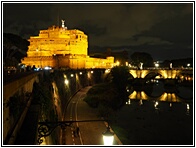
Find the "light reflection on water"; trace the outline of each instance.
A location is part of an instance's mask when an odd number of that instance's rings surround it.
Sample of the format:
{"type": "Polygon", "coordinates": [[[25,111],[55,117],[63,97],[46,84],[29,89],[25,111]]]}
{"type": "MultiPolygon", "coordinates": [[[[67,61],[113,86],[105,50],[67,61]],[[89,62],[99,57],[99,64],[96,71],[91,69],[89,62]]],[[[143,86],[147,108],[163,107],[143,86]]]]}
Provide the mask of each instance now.
{"type": "Polygon", "coordinates": [[[175,102],[159,101],[145,100],[139,99],[141,100],[135,99],[129,99],[126,103],[126,105],[129,105],[130,107],[137,106],[142,109],[142,108],[146,110],[153,110],[158,114],[159,114],[161,110],[161,112],[165,112],[169,111],[172,112],[176,112],[177,114],[181,114],[181,115],[183,114],[188,116],[192,116],[193,106],[192,107],[192,102],[175,102]]]}
{"type": "Polygon", "coordinates": [[[169,91],[169,92],[165,90],[164,85],[164,84],[160,82],[161,83],[157,83],[153,85],[152,86],[152,92],[148,92],[148,96],[147,93],[146,94],[147,90],[146,91],[142,90],[138,91],[134,90],[130,91],[131,90],[127,90],[127,92],[130,92],[129,99],[133,99],[152,100],[158,101],[175,102],[184,102],[189,101],[193,99],[193,90],[189,89],[191,88],[181,87],[172,87],[168,89],[169,91]]]}
{"type": "Polygon", "coordinates": [[[159,146],[168,145],[189,145],[193,144],[193,136],[194,132],[193,127],[193,112],[194,108],[193,103],[193,95],[192,93],[193,89],[188,88],[188,90],[181,87],[178,91],[173,92],[170,88],[166,90],[162,84],[158,85],[157,84],[152,87],[148,85],[144,92],[140,87],[135,90],[131,89],[127,90],[130,94],[125,106],[122,107],[113,117],[116,121],[112,124],[122,129],[124,129],[126,134],[127,139],[121,141],[125,145],[161,145],[159,146]]]}
{"type": "Polygon", "coordinates": [[[138,105],[141,106],[147,102],[152,103],[153,103],[155,111],[156,110],[160,110],[160,106],[164,103],[167,107],[169,109],[174,109],[173,104],[176,103],[180,105],[186,113],[186,115],[190,115],[190,111],[192,106],[193,98],[193,94],[191,90],[186,88],[178,88],[178,91],[176,92],[165,92],[163,86],[164,88],[163,84],[154,84],[153,87],[153,91],[152,91],[150,96],[145,93],[147,92],[143,91],[137,91],[135,90],[131,91],[129,90],[130,93],[128,101],[125,103],[128,105],[132,104],[134,101],[134,105],[137,101],[138,103],[138,105]]]}
{"type": "Polygon", "coordinates": [[[155,97],[151,97],[147,95],[144,91],[138,91],[140,92],[134,91],[132,91],[134,92],[129,95],[129,99],[137,99],[141,100],[139,99],[146,100],[155,100],[159,101],[174,102],[182,102],[185,101],[174,93],[167,93],[165,92],[159,96],[155,97]]]}

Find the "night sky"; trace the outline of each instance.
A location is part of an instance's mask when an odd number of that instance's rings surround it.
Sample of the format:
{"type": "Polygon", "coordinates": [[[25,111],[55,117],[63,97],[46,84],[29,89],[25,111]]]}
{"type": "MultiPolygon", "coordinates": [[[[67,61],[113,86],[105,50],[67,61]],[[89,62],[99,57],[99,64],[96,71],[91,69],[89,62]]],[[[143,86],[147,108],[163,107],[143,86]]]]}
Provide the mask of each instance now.
{"type": "Polygon", "coordinates": [[[88,39],[89,47],[88,46],[89,53],[98,52],[105,52],[109,47],[114,51],[121,51],[126,50],[129,52],[129,56],[135,52],[146,52],[152,55],[155,60],[166,60],[193,57],[193,25],[194,21],[193,16],[193,3],[187,3],[183,2],[173,3],[164,2],[160,3],[158,1],[153,3],[147,2],[144,3],[140,2],[134,2],[136,3],[128,2],[124,3],[115,1],[107,3],[102,2],[96,3],[92,1],[87,3],[83,2],[75,2],[74,1],[67,3],[63,2],[59,3],[54,2],[46,3],[40,3],[36,2],[32,3],[27,2],[19,3],[8,2],[2,4],[3,12],[3,33],[14,33],[28,40],[30,36],[38,36],[40,30],[44,30],[53,25],[61,25],[61,19],[65,19],[65,25],[70,29],[77,29],[81,30],[88,35],[88,39]]]}

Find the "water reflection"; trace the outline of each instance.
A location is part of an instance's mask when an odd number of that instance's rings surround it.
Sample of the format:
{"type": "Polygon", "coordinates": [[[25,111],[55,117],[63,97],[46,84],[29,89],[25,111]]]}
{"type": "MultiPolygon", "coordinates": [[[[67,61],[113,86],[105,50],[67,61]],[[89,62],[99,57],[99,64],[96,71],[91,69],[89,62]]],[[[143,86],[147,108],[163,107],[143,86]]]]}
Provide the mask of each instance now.
{"type": "Polygon", "coordinates": [[[158,102],[156,101],[154,105],[155,109],[159,109],[158,108],[157,105],[158,107],[158,102]]]}
{"type": "Polygon", "coordinates": [[[188,103],[187,105],[187,109],[186,114],[189,115],[190,115],[190,107],[188,103]]]}
{"type": "Polygon", "coordinates": [[[157,84],[151,85],[147,85],[146,89],[142,90],[137,88],[136,89],[135,91],[134,88],[129,89],[129,91],[126,91],[130,93],[128,101],[125,103],[128,105],[134,104],[137,102],[139,106],[146,106],[147,102],[151,103],[149,104],[153,103],[152,106],[158,114],[161,108],[163,109],[163,101],[164,103],[167,107],[166,108],[171,111],[176,107],[176,104],[182,105],[182,109],[186,115],[190,115],[191,113],[191,107],[189,106],[192,106],[193,94],[191,90],[191,89],[184,88],[180,87],[165,88],[165,86],[161,83],[157,84]]]}
{"type": "Polygon", "coordinates": [[[132,88],[132,90],[127,91],[130,93],[129,98],[129,99],[144,100],[160,101],[171,102],[185,102],[189,101],[193,99],[193,94],[192,90],[184,87],[177,87],[179,86],[173,87],[165,87],[163,83],[156,83],[158,84],[150,85],[146,85],[146,86],[143,90],[136,88],[132,88]]]}
{"type": "Polygon", "coordinates": [[[139,103],[139,105],[143,105],[143,103],[142,98],[139,103]]]}
{"type": "Polygon", "coordinates": [[[193,136],[194,132],[193,125],[193,116],[194,112],[193,101],[193,89],[189,88],[185,88],[180,86],[174,87],[168,86],[164,86],[164,84],[154,84],[156,85],[134,86],[130,86],[127,92],[129,92],[129,98],[126,103],[122,108],[115,116],[115,125],[120,127],[122,129],[126,129],[128,134],[127,143],[123,141],[125,144],[146,145],[185,145],[193,143],[193,136]]]}
{"type": "Polygon", "coordinates": [[[127,102],[125,103],[129,105],[131,104],[131,100],[129,98],[127,102]]]}
{"type": "Polygon", "coordinates": [[[155,100],[159,101],[174,102],[182,102],[185,101],[174,93],[168,93],[164,92],[161,96],[157,97],[153,97],[149,96],[143,91],[138,91],[140,92],[136,91],[134,91],[129,95],[129,99],[137,99],[141,100],[139,99],[146,100],[155,100]]]}
{"type": "Polygon", "coordinates": [[[169,106],[172,107],[172,103],[171,102],[169,106]]]}

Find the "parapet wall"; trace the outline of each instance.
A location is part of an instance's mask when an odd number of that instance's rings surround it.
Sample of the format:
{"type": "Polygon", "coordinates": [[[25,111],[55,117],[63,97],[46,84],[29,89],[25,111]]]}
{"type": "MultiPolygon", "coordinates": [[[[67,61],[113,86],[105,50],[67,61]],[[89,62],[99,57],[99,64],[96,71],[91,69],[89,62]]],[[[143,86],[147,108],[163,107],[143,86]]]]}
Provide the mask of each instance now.
{"type": "Polygon", "coordinates": [[[10,97],[14,96],[17,92],[30,93],[32,92],[33,88],[33,86],[34,82],[38,82],[39,81],[38,74],[40,73],[34,73],[32,74],[27,76],[9,83],[8,83],[3,86],[3,141],[5,141],[7,137],[10,133],[14,126],[16,121],[14,120],[12,116],[10,116],[10,108],[8,104],[9,104],[10,97]]]}

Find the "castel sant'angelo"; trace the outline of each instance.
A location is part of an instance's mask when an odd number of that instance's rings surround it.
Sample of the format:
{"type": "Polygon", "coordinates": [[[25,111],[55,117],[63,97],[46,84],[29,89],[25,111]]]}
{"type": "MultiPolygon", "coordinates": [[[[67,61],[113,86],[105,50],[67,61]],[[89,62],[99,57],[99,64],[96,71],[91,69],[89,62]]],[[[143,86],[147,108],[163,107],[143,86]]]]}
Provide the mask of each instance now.
{"type": "Polygon", "coordinates": [[[107,57],[106,59],[96,58],[92,58],[88,56],[88,36],[81,31],[76,29],[68,30],[64,23],[64,20],[62,20],[62,25],[61,27],[57,26],[53,26],[48,28],[48,30],[40,30],[39,35],[40,36],[34,36],[29,39],[30,44],[28,48],[27,55],[21,62],[27,66],[34,66],[38,68],[43,68],[47,66],[54,68],[69,68],[73,69],[90,68],[110,68],[114,66],[114,57],[107,57]]]}

